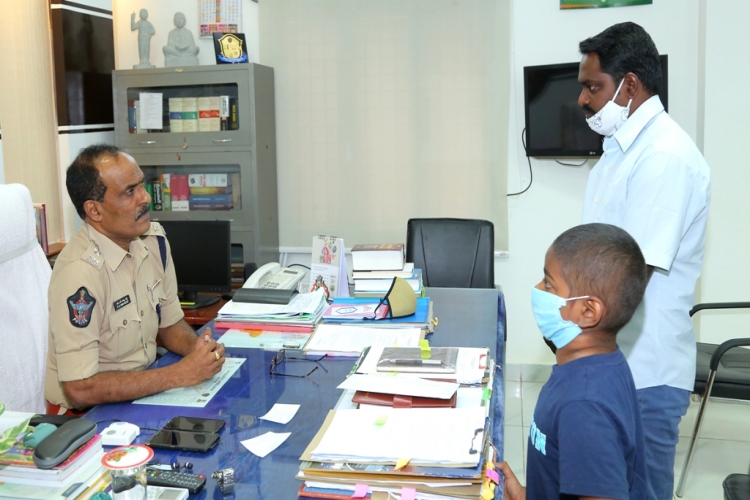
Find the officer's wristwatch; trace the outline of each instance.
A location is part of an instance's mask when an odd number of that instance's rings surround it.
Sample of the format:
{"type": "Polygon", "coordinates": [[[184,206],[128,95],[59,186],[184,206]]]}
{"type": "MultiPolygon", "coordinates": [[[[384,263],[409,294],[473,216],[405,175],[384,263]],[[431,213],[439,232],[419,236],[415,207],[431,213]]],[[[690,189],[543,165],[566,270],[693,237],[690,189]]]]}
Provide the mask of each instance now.
{"type": "Polygon", "coordinates": [[[230,468],[221,469],[216,471],[212,473],[212,478],[216,480],[219,487],[223,495],[227,495],[234,492],[234,472],[233,468],[229,467],[230,468]]]}

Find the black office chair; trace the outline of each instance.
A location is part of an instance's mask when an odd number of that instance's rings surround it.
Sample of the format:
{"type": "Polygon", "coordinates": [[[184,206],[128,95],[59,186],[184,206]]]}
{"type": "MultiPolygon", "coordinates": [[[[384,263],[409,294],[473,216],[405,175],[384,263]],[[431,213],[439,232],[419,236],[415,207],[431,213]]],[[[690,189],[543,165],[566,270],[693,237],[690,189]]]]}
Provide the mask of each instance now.
{"type": "Polygon", "coordinates": [[[724,500],[750,500],[750,474],[739,474],[735,473],[728,476],[725,479],[722,485],[724,490],[724,500]]]}
{"type": "MultiPolygon", "coordinates": [[[[682,497],[693,453],[707,405],[710,397],[714,397],[750,401],[750,350],[739,348],[743,346],[750,346],[750,338],[739,338],[726,341],[719,345],[702,343],[697,343],[697,365],[695,383],[693,394],[701,395],[702,399],[692,434],[690,443],[676,491],[677,497],[682,497]]],[[[725,303],[705,303],[695,305],[690,312],[691,317],[696,313],[702,310],[713,309],[731,309],[750,308],[750,302],[727,302],[725,303]]],[[[734,496],[729,498],[744,499],[748,496],[734,496]]]]}
{"type": "Polygon", "coordinates": [[[407,228],[406,261],[414,263],[415,268],[422,269],[423,286],[430,287],[474,288],[494,288],[494,227],[491,222],[483,220],[443,218],[433,219],[409,219],[407,228]]]}

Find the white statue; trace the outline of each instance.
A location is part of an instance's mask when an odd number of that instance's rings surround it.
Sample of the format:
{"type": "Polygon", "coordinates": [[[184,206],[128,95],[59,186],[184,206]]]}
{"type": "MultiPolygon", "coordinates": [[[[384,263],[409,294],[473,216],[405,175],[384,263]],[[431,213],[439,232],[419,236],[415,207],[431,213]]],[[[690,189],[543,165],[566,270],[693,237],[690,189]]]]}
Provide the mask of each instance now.
{"type": "Polygon", "coordinates": [[[186,21],[184,14],[178,11],[174,16],[174,20],[175,28],[169,32],[167,45],[162,48],[165,55],[165,67],[183,66],[198,65],[198,57],[199,47],[196,46],[192,33],[185,27],[186,21]]]}
{"type": "Polygon", "coordinates": [[[131,31],[138,30],[139,63],[133,66],[134,69],[151,68],[156,67],[149,62],[150,52],[150,39],[155,34],[155,30],[152,24],[147,20],[148,16],[148,11],[145,9],[140,9],[140,20],[135,23],[135,11],[131,15],[131,31]]]}

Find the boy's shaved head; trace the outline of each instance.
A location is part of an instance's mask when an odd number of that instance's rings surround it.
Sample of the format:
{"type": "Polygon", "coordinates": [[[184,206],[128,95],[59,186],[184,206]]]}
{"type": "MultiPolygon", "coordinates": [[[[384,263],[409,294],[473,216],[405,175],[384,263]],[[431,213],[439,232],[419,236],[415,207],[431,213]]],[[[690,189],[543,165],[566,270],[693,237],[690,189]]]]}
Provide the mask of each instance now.
{"type": "Polygon", "coordinates": [[[575,226],[561,234],[553,243],[550,250],[560,264],[562,274],[573,296],[592,295],[600,298],[604,304],[606,309],[600,325],[603,330],[616,334],[630,319],[643,298],[648,279],[646,263],[638,244],[626,231],[613,225],[596,223],[575,226]]]}

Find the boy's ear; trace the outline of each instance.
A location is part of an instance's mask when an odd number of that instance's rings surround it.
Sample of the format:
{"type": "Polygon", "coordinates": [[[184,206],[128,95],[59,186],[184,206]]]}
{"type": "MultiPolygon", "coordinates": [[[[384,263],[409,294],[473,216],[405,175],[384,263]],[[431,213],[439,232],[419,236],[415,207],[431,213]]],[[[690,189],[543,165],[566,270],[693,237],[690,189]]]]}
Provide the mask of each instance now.
{"type": "Polygon", "coordinates": [[[589,296],[591,297],[579,301],[581,304],[580,319],[577,325],[583,329],[588,328],[594,328],[599,325],[606,311],[606,308],[602,300],[595,296],[589,296]]]}

